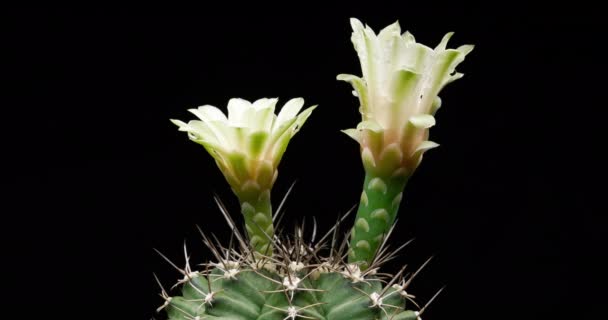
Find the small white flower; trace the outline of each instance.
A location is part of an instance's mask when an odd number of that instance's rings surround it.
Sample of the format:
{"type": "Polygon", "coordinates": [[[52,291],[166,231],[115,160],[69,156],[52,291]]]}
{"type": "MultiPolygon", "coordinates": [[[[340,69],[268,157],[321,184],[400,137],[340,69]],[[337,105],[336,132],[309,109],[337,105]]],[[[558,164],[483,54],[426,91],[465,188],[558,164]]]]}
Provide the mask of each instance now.
{"type": "Polygon", "coordinates": [[[408,32],[402,34],[398,22],[386,27],[376,35],[370,27],[353,18],[351,24],[353,31],[351,39],[359,56],[363,77],[345,74],[338,75],[337,79],[351,83],[355,90],[353,94],[359,98],[362,120],[355,129],[343,130],[360,143],[363,151],[368,150],[363,157],[366,169],[384,170],[386,166],[393,170],[403,168],[410,173],[418,166],[423,152],[439,145],[428,140],[428,129],[435,124],[434,114],[441,105],[441,101],[437,95],[445,85],[462,77],[463,74],[455,72],[455,68],[474,47],[467,44],[456,49],[446,49],[446,45],[453,33],[446,34],[435,50],[416,42],[413,35],[408,32]]]}
{"type": "Polygon", "coordinates": [[[274,112],[278,99],[263,98],[252,103],[244,99],[234,98],[228,101],[228,117],[219,109],[213,106],[207,105],[188,110],[201,120],[192,120],[187,123],[177,120],[170,120],[180,128],[178,130],[188,132],[189,139],[204,146],[214,159],[233,189],[237,191],[246,184],[256,184],[258,188],[265,189],[271,188],[276,178],[278,165],[285,151],[290,140],[304,123],[316,106],[311,107],[299,113],[305,102],[302,98],[291,99],[282,108],[277,116],[274,112]]]}

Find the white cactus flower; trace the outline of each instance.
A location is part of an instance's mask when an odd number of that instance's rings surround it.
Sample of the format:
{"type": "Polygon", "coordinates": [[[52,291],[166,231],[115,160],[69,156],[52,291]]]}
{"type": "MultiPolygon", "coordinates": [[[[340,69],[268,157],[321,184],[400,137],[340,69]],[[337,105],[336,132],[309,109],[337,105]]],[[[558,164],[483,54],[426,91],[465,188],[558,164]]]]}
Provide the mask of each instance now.
{"type": "Polygon", "coordinates": [[[359,98],[362,120],[355,129],[343,130],[360,143],[366,168],[383,170],[383,166],[391,166],[395,170],[395,165],[384,164],[383,153],[390,155],[388,158],[400,161],[399,167],[411,172],[418,166],[423,152],[439,145],[428,140],[428,129],[435,124],[434,114],[441,104],[438,94],[445,85],[462,77],[463,74],[455,72],[455,68],[474,47],[470,45],[464,45],[456,49],[446,49],[446,45],[453,33],[446,34],[436,48],[432,49],[415,41],[413,35],[408,32],[402,34],[398,22],[388,26],[377,34],[368,26],[364,27],[360,21],[353,18],[351,24],[353,31],[351,39],[358,54],[361,66],[363,77],[345,74],[338,75],[337,79],[351,83],[355,90],[353,94],[359,98]]]}
{"type": "Polygon", "coordinates": [[[192,120],[187,123],[177,120],[170,120],[180,128],[178,130],[188,132],[189,139],[204,146],[214,159],[233,189],[237,192],[246,185],[255,184],[258,189],[267,190],[271,188],[276,178],[278,165],[285,151],[290,140],[304,123],[316,106],[310,107],[299,113],[305,102],[302,98],[291,99],[282,108],[278,115],[274,113],[278,99],[263,98],[252,103],[244,99],[234,98],[228,101],[228,117],[219,109],[214,106],[206,105],[189,110],[201,120],[192,120]]]}

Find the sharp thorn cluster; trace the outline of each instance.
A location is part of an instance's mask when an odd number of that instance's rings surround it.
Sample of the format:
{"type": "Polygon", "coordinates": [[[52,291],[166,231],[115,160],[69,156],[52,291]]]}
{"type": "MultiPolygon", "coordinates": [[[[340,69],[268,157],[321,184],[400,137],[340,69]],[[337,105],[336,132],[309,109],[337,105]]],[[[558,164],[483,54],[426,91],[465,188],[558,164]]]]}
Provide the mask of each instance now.
{"type": "Polygon", "coordinates": [[[198,228],[203,243],[213,257],[213,261],[201,264],[201,270],[194,270],[190,262],[190,256],[186,244],[183,245],[184,267],[180,267],[159,251],[154,249],[171,267],[178,271],[181,276],[171,288],[181,287],[183,291],[190,290],[195,296],[188,299],[180,296],[170,296],[157,277],[153,275],[161,289],[162,304],[156,311],[171,309],[174,315],[179,314],[185,320],[205,319],[207,311],[211,311],[226,300],[227,295],[225,286],[229,283],[237,283],[246,274],[251,273],[264,282],[267,289],[259,289],[258,293],[264,303],[259,306],[270,312],[279,312],[284,315],[283,320],[294,319],[324,319],[317,314],[330,303],[319,299],[303,302],[301,296],[306,293],[313,297],[332,295],[334,288],[318,284],[325,278],[334,276],[335,285],[347,286],[352,292],[345,297],[344,303],[354,304],[366,301],[366,309],[377,310],[387,319],[391,319],[401,312],[406,312],[406,301],[417,308],[415,317],[418,318],[443,289],[439,290],[422,309],[415,301],[415,296],[406,291],[414,279],[431,262],[432,256],[415,271],[407,272],[407,264],[394,274],[379,272],[380,267],[395,258],[412,240],[405,243],[392,250],[387,240],[391,235],[393,228],[386,234],[372,262],[366,269],[362,269],[358,264],[345,261],[350,250],[347,232],[345,237],[339,236],[342,223],[354,209],[352,208],[339,218],[333,226],[316,241],[317,233],[317,222],[313,220],[311,232],[307,232],[305,222],[295,228],[291,236],[279,231],[272,239],[272,256],[255,252],[239,229],[219,198],[214,198],[232,233],[227,246],[223,246],[214,234],[209,235],[198,228]],[[273,304],[269,297],[274,294],[281,294],[283,303],[273,304]],[[182,302],[196,304],[195,308],[189,309],[176,302],[175,297],[180,298],[182,302]],[[307,241],[306,234],[312,234],[307,241]]]}

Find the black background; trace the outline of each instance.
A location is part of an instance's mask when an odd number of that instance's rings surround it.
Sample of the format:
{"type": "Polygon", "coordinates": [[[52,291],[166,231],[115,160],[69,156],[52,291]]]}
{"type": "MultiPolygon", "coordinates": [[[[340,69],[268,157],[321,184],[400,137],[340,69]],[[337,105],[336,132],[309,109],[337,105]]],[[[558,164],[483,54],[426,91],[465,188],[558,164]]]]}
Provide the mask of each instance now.
{"type": "Polygon", "coordinates": [[[477,47],[458,68],[466,77],[446,87],[441,94],[444,103],[430,137],[442,146],[429,152],[408,186],[394,241],[395,245],[414,237],[416,241],[387,270],[394,270],[404,263],[416,266],[433,254],[436,258],[411,289],[424,301],[444,284],[448,286],[424,319],[513,319],[591,318],[603,303],[598,276],[600,258],[605,255],[603,210],[596,201],[604,192],[600,155],[604,149],[605,81],[604,21],[592,8],[532,8],[528,5],[421,5],[402,1],[394,4],[269,6],[232,4],[194,8],[26,8],[6,10],[2,24],[2,160],[3,211],[2,218],[3,285],[9,293],[7,308],[30,320],[40,316],[81,319],[149,319],[161,301],[151,273],[156,272],[165,284],[172,284],[179,276],[151,250],[157,248],[179,262],[184,238],[198,263],[210,257],[198,239],[195,224],[227,240],[229,232],[211,198],[214,191],[235,211],[235,199],[210,157],[169,122],[169,118],[193,119],[186,110],[206,103],[223,108],[231,96],[253,100],[263,97],[278,97],[281,104],[299,95],[318,108],[291,143],[282,162],[273,195],[275,206],[292,182],[298,180],[287,204],[287,225],[315,215],[323,230],[357,201],[363,176],[356,143],[338,130],[355,126],[359,118],[349,85],[335,80],[337,73],[361,74],[351,42],[348,18],[354,15],[377,30],[397,20],[421,42],[434,47],[446,32],[455,31],[451,46],[472,43],[477,47]]]}

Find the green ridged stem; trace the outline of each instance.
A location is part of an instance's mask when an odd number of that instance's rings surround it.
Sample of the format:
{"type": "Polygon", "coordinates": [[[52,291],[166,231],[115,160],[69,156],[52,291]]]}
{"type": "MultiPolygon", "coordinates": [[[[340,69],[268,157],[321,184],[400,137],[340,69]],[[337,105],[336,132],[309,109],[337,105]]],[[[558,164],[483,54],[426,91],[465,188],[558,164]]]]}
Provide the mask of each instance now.
{"type": "Polygon", "coordinates": [[[274,229],[272,219],[272,207],[270,197],[270,189],[261,191],[257,190],[237,193],[241,206],[241,211],[244,217],[246,229],[251,246],[255,252],[268,256],[272,256],[272,247],[270,239],[274,236],[274,229]]]}
{"type": "Polygon", "coordinates": [[[349,256],[349,263],[360,263],[361,270],[365,270],[373,260],[377,250],[383,240],[383,236],[387,234],[394,222],[400,205],[403,191],[408,180],[408,176],[404,175],[393,176],[389,175],[382,176],[367,171],[365,178],[361,198],[351,235],[351,250],[349,256]]]}
{"type": "Polygon", "coordinates": [[[182,285],[182,296],[171,297],[166,310],[170,320],[215,319],[250,320],[278,320],[291,319],[287,311],[289,307],[295,307],[298,311],[297,319],[312,318],[322,320],[368,320],[372,319],[387,320],[415,320],[417,316],[414,310],[406,310],[406,300],[402,294],[393,287],[384,290],[380,281],[372,277],[363,282],[354,282],[336,271],[320,273],[313,277],[308,269],[290,275],[302,279],[293,291],[286,290],[282,284],[286,275],[264,270],[241,269],[233,278],[224,277],[225,271],[215,267],[208,277],[201,275],[192,278],[182,285]],[[373,305],[371,298],[375,294],[383,293],[381,306],[373,305]],[[206,304],[205,299],[210,289],[213,296],[206,304]]]}

